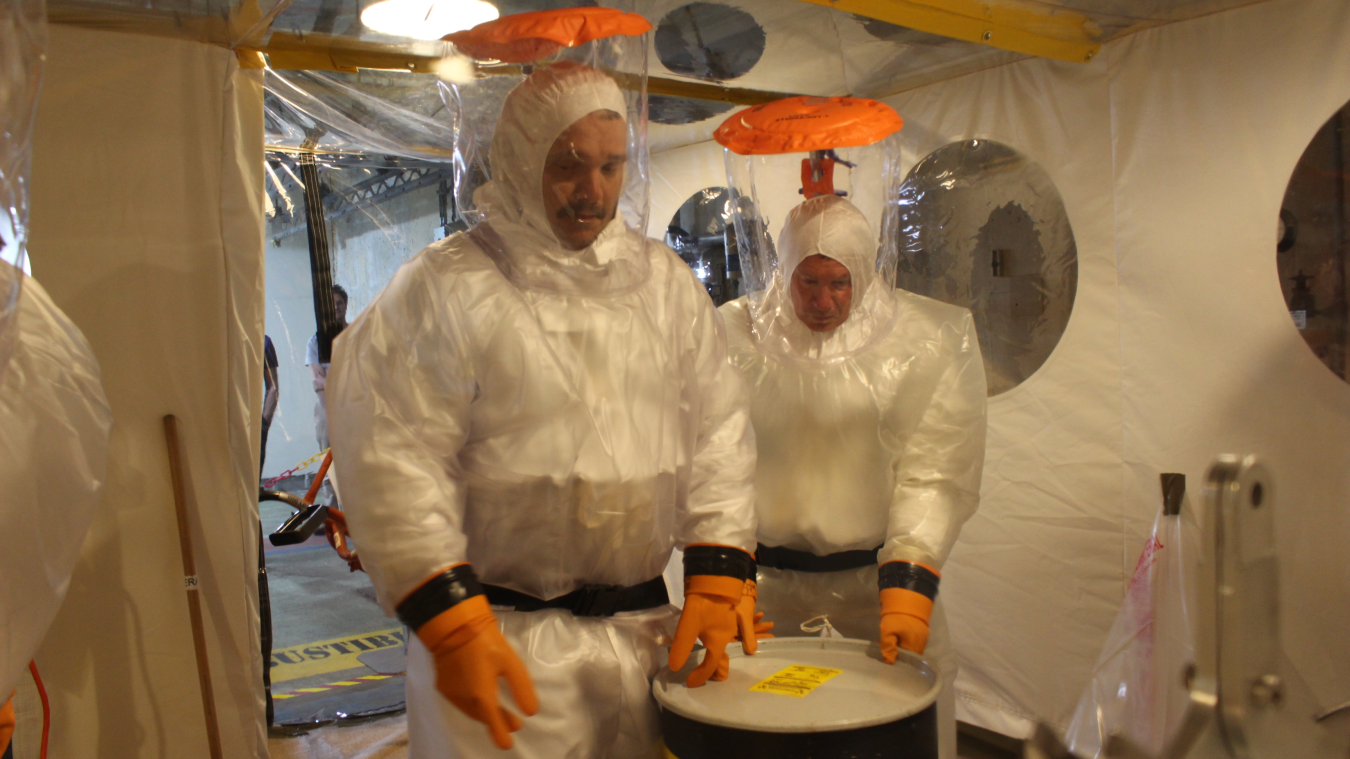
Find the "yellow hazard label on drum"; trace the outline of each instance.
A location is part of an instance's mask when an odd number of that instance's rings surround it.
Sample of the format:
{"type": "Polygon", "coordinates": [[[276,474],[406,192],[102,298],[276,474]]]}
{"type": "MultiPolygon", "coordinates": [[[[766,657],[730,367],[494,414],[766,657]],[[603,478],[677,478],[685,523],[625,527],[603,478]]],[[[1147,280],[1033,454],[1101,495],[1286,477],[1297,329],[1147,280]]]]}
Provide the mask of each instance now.
{"type": "Polygon", "coordinates": [[[804,665],[792,665],[778,672],[753,686],[752,691],[793,696],[798,698],[803,697],[829,680],[843,672],[841,670],[804,665]]]}

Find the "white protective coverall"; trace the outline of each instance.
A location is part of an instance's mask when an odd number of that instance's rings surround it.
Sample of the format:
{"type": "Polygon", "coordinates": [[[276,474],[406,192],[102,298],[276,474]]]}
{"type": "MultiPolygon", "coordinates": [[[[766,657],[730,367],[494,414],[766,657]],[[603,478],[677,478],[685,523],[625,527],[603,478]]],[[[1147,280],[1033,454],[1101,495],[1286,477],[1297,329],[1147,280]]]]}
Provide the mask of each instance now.
{"type": "MultiPolygon", "coordinates": [[[[63,599],[96,508],[105,473],[111,415],[100,381],[99,368],[83,335],[53,303],[36,281],[25,277],[12,318],[0,320],[0,704],[8,698],[36,652],[63,599]]],[[[11,265],[0,260],[0,292],[6,292],[9,278],[25,276],[11,265]]]]}
{"type": "MultiPolygon", "coordinates": [[[[529,77],[508,96],[490,150],[493,180],[476,194],[487,221],[429,247],[400,268],[388,287],[338,339],[328,381],[332,443],[351,531],[386,612],[438,570],[468,560],[482,581],[550,600],[589,583],[631,586],[662,575],[673,547],[710,542],[754,551],[754,442],[743,385],[726,360],[724,330],[714,307],[689,268],[668,247],[637,234],[618,218],[584,251],[568,251],[557,240],[544,213],[542,172],[548,148],[567,127],[595,110],[626,111],[615,82],[591,68],[554,66],[529,77]]],[[[407,682],[411,752],[413,757],[516,756],[543,759],[660,756],[659,727],[649,682],[663,664],[679,610],[668,606],[609,617],[574,617],[569,610],[497,611],[503,633],[529,670],[541,704],[505,753],[493,746],[483,725],[462,714],[437,692],[432,657],[415,637],[410,642],[407,682]]]]}
{"type": "MultiPolygon", "coordinates": [[[[758,445],[757,481],[758,543],[824,555],[880,547],[879,561],[907,560],[941,568],[964,523],[977,509],[985,439],[986,382],[975,327],[969,310],[892,288],[875,272],[877,243],[863,214],[845,199],[831,195],[806,200],[789,214],[777,244],[779,267],[758,305],[743,297],[720,307],[727,324],[730,358],[747,382],[758,445]],[[852,283],[852,307],[848,320],[831,332],[812,332],[796,317],[787,287],[800,261],[817,253],[848,267],[852,283]]],[[[759,567],[758,607],[775,626],[775,635],[802,635],[801,624],[822,614],[843,636],[876,641],[879,632],[878,567],[814,573],[759,567]]],[[[955,757],[953,682],[956,668],[939,595],[925,657],[937,666],[946,684],[939,702],[939,727],[944,757],[955,757]]]]}

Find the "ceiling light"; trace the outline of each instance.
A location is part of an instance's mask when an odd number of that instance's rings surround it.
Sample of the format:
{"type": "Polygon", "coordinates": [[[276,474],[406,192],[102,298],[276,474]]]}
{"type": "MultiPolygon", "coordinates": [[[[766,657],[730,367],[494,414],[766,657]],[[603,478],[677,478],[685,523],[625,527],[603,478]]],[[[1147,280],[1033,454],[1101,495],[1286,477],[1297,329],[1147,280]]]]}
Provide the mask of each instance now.
{"type": "Polygon", "coordinates": [[[495,6],[481,0],[382,0],[366,7],[361,14],[361,22],[372,30],[388,35],[426,40],[438,40],[451,33],[469,29],[479,24],[499,18],[499,12],[495,6]]]}

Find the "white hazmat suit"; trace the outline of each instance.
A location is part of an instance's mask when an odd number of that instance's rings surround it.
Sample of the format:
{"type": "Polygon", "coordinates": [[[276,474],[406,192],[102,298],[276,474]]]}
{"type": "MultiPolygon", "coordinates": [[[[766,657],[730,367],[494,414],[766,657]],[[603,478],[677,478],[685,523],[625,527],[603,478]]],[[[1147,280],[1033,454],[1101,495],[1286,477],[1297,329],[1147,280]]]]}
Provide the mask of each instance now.
{"type": "MultiPolygon", "coordinates": [[[[7,699],[41,643],[65,595],[104,482],[111,414],[100,381],[99,367],[83,335],[53,303],[36,281],[26,278],[10,320],[0,320],[0,704],[7,699]]],[[[0,260],[0,292],[12,278],[24,276],[8,263],[0,260]]]]}
{"type": "MultiPolygon", "coordinates": [[[[977,508],[985,438],[985,377],[972,317],[967,310],[889,287],[875,270],[877,244],[864,215],[845,199],[830,194],[804,201],[789,214],[777,244],[778,268],[757,304],[743,297],[720,308],[727,324],[730,358],[747,382],[758,443],[757,483],[758,543],[823,556],[842,552],[879,550],[878,561],[904,560],[941,568],[963,524],[977,508]],[[789,291],[792,275],[802,260],[817,254],[834,259],[850,270],[853,304],[846,322],[829,332],[812,332],[795,314],[789,291]]],[[[880,614],[877,564],[842,571],[808,572],[759,567],[758,602],[777,635],[802,635],[801,624],[821,615],[843,636],[876,641],[880,614]]],[[[951,687],[955,666],[940,602],[932,615],[932,634],[924,655],[938,666],[947,685],[938,718],[945,756],[954,756],[954,718],[951,687]]]]}
{"type": "MultiPolygon", "coordinates": [[[[672,251],[612,220],[588,249],[572,252],[559,243],[544,211],[542,173],[547,150],[570,125],[599,109],[625,114],[624,97],[611,79],[588,67],[562,64],[533,74],[508,96],[491,147],[493,181],[477,192],[484,223],[428,247],[401,268],[387,288],[338,339],[328,382],[331,435],[351,532],[387,612],[429,577],[453,563],[470,562],[481,581],[549,600],[591,584],[632,586],[660,576],[674,547],[706,542],[754,551],[753,438],[743,386],[726,359],[722,322],[695,276],[672,251]]],[[[407,682],[411,752],[414,757],[515,756],[543,759],[660,756],[659,724],[648,684],[664,661],[679,610],[670,605],[607,617],[580,617],[559,609],[496,612],[505,638],[527,666],[542,705],[505,753],[492,745],[485,730],[437,694],[431,656],[415,637],[410,644],[407,682]]]]}

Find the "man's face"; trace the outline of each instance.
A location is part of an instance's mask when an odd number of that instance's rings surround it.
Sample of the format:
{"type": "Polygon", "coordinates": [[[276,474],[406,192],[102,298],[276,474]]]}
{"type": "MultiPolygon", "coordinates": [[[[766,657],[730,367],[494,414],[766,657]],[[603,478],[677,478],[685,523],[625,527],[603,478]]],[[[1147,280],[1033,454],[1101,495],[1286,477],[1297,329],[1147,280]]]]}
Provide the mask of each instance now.
{"type": "Polygon", "coordinates": [[[337,322],[340,324],[345,324],[346,320],[347,300],[339,294],[333,293],[334,305],[337,322]]]}
{"type": "Polygon", "coordinates": [[[624,180],[624,167],[626,160],[626,125],[622,118],[610,111],[596,111],[579,120],[560,135],[547,154],[542,180],[545,212],[555,235],[569,249],[582,250],[591,244],[615,215],[624,180]]]}
{"type": "Polygon", "coordinates": [[[850,313],[852,293],[851,273],[844,265],[830,258],[819,255],[812,255],[800,262],[792,276],[790,289],[795,313],[799,320],[813,331],[822,332],[832,331],[846,321],[850,313]]]}

